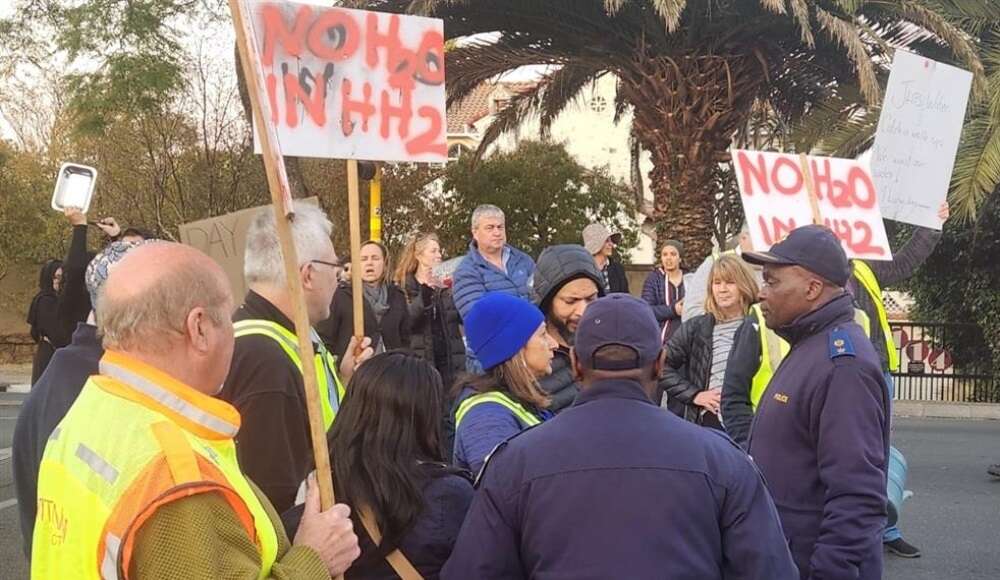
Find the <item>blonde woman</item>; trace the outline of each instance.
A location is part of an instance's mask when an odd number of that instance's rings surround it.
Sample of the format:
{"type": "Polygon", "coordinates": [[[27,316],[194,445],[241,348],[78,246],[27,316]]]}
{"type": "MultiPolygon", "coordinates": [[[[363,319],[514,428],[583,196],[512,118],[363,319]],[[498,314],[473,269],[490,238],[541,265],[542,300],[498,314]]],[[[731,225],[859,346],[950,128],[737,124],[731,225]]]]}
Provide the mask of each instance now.
{"type": "Polygon", "coordinates": [[[684,419],[721,430],[720,411],[723,379],[736,332],[757,297],[758,286],[752,273],[739,257],[725,254],[715,262],[710,272],[706,293],[705,307],[706,313],[685,322],[666,344],[667,364],[661,383],[668,397],[668,407],[684,419]]]}
{"type": "Polygon", "coordinates": [[[395,283],[404,291],[408,305],[410,328],[410,349],[435,366],[441,375],[445,386],[449,389],[460,371],[465,369],[466,352],[461,329],[462,321],[454,302],[451,290],[435,277],[434,270],[443,260],[439,239],[435,233],[416,234],[404,247],[394,277],[395,283]]]}

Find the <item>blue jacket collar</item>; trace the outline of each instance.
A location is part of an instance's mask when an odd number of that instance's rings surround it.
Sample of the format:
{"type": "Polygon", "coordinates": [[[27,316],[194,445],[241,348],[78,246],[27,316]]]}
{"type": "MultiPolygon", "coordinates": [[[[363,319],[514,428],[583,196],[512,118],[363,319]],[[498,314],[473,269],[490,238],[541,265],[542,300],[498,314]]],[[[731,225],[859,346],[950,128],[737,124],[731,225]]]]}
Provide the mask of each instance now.
{"type": "Polygon", "coordinates": [[[572,406],[579,406],[592,401],[607,399],[623,399],[636,400],[649,404],[653,404],[639,382],[626,379],[606,379],[592,382],[588,387],[583,387],[572,406]]]}

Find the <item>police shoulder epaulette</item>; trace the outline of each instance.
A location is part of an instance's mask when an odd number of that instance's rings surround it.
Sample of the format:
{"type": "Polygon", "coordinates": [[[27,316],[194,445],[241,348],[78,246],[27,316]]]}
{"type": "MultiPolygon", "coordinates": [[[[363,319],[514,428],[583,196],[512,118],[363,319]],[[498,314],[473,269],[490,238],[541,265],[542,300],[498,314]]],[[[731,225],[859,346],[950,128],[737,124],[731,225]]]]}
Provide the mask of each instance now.
{"type": "Polygon", "coordinates": [[[856,352],[852,341],[846,330],[839,328],[833,328],[829,335],[829,357],[833,359],[843,356],[855,356],[856,352]]]}
{"type": "Polygon", "coordinates": [[[536,426],[530,426],[511,436],[501,442],[487,455],[479,472],[475,477],[474,488],[478,488],[483,478],[492,459],[500,453],[506,446],[512,440],[535,427],[536,426]]]}

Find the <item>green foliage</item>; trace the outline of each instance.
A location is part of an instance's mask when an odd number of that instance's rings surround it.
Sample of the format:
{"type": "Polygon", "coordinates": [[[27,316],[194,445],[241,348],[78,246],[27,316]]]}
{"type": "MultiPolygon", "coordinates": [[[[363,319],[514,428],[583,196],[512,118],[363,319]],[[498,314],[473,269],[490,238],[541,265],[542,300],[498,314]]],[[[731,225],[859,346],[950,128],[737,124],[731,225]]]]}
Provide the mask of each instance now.
{"type": "Polygon", "coordinates": [[[941,241],[933,254],[907,285],[917,303],[917,320],[923,320],[974,324],[981,334],[970,336],[959,336],[956,342],[948,345],[955,357],[957,365],[975,363],[992,368],[995,374],[1000,372],[1000,258],[1000,196],[995,191],[982,208],[976,221],[971,223],[952,220],[946,223],[941,241]]]}
{"type": "Polygon", "coordinates": [[[0,276],[11,263],[39,263],[49,258],[63,256],[63,242],[67,236],[59,228],[61,220],[49,207],[52,190],[52,179],[58,168],[47,164],[41,156],[16,150],[8,142],[0,140],[0,221],[0,276]]]}
{"type": "Polygon", "coordinates": [[[222,14],[223,4],[220,0],[83,0],[72,2],[57,0],[15,0],[14,16],[0,20],[0,62],[6,70],[26,65],[36,66],[47,58],[57,54],[64,62],[71,113],[77,117],[76,129],[86,132],[100,132],[116,118],[160,111],[178,95],[183,85],[186,53],[181,41],[191,30],[216,19],[222,14]]]}
{"type": "Polygon", "coordinates": [[[469,156],[449,165],[445,175],[442,194],[421,199],[428,226],[439,233],[448,256],[465,254],[470,237],[470,218],[475,206],[492,203],[505,211],[508,242],[535,257],[547,246],[563,243],[582,243],[581,232],[590,222],[599,221],[624,234],[621,250],[624,254],[638,243],[638,231],[626,184],[612,179],[604,170],[590,170],[580,165],[560,144],[524,140],[516,150],[493,155],[477,163],[469,156]]]}

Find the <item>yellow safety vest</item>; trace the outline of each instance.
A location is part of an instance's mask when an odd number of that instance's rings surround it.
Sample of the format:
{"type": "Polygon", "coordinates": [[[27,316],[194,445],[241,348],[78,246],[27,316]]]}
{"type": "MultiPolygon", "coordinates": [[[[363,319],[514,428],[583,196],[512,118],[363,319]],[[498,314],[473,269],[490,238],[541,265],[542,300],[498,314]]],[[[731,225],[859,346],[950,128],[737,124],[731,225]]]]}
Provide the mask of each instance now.
{"type": "MultiPolygon", "coordinates": [[[[767,327],[759,303],[751,306],[751,312],[756,318],[761,349],[761,356],[760,365],[752,380],[750,398],[754,413],[774,373],[790,349],[788,343],[767,327]]],[[[866,335],[870,337],[870,319],[862,310],[855,308],[855,320],[863,329],[866,335]]]]}
{"type": "Polygon", "coordinates": [[[853,272],[855,277],[867,292],[875,308],[878,321],[885,341],[889,370],[893,372],[898,371],[900,362],[899,357],[884,305],[880,285],[874,273],[868,265],[863,260],[852,260],[853,272]]]}
{"type": "Polygon", "coordinates": [[[482,393],[470,396],[461,403],[456,411],[455,418],[455,426],[456,431],[464,417],[474,406],[487,403],[498,404],[506,408],[512,412],[521,424],[522,428],[526,428],[537,425],[541,423],[541,419],[504,393],[497,391],[482,393]]]}
{"type": "Polygon", "coordinates": [[[789,351],[790,347],[786,341],[782,339],[772,330],[767,327],[759,304],[754,304],[750,310],[756,318],[761,348],[761,356],[760,365],[757,372],[752,379],[750,397],[752,407],[755,413],[758,404],[773,374],[789,351]]]}
{"type": "MultiPolygon", "coordinates": [[[[314,363],[316,371],[319,395],[325,429],[329,430],[334,421],[336,413],[331,396],[331,383],[336,385],[337,406],[343,400],[346,390],[337,372],[337,358],[328,351],[313,330],[313,342],[319,345],[314,354],[314,363]]],[[[234,323],[235,337],[258,335],[269,337],[279,344],[301,373],[302,365],[296,334],[276,322],[259,319],[248,319],[234,323]]]]}
{"type": "Polygon", "coordinates": [[[40,580],[128,578],[137,532],[159,507],[198,493],[217,492],[228,502],[259,549],[262,564],[260,579],[268,576],[277,554],[278,535],[258,497],[239,468],[233,439],[240,425],[239,412],[225,402],[202,394],[157,370],[119,353],[108,351],[100,362],[100,375],[91,376],[72,407],[49,438],[40,467],[38,483],[38,509],[34,531],[31,578],[40,580]]]}

